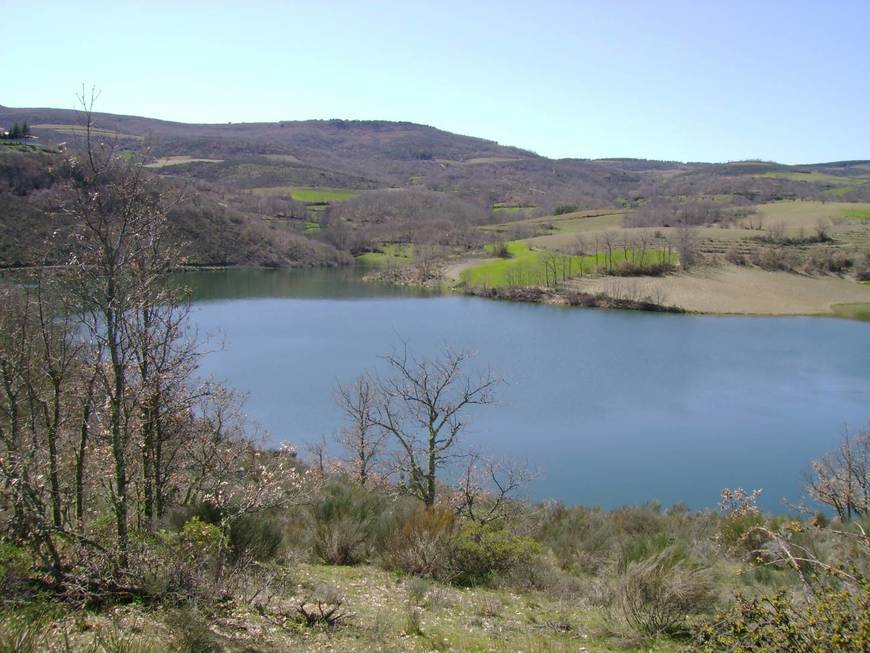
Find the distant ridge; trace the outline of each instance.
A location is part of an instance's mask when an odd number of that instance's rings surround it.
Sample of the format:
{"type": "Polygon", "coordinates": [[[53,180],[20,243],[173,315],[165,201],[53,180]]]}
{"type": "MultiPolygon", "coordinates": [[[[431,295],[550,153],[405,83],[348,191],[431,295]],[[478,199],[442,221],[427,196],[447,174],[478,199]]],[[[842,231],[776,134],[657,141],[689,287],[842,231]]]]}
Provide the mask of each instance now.
{"type": "MultiPolygon", "coordinates": [[[[345,195],[380,189],[424,190],[456,197],[486,211],[522,208],[543,216],[561,206],[584,208],[630,208],[655,199],[684,203],[689,198],[742,205],[782,199],[836,199],[840,201],[870,201],[870,171],[867,159],[792,166],[768,161],[749,160],[721,163],[662,161],[627,157],[551,159],[521,148],[406,121],[341,119],[283,120],[275,122],[192,123],[100,112],[92,114],[98,137],[116,139],[122,149],[142,153],[155,173],[166,177],[190,179],[229,191],[288,196],[290,188],[322,188],[345,195]]],[[[0,124],[26,121],[41,144],[48,146],[62,142],[73,149],[82,145],[81,112],[54,108],[16,108],[0,106],[0,124]]]]}

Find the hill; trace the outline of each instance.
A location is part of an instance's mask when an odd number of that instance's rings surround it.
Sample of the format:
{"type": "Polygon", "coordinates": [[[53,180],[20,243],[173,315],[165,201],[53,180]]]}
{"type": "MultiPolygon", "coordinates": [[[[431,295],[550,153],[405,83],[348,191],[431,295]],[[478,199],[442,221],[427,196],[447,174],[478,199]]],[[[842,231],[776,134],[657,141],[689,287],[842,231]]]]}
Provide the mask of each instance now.
{"type": "MultiPolygon", "coordinates": [[[[408,122],[337,120],[284,121],[271,123],[191,124],[140,117],[95,113],[96,136],[112,141],[119,150],[142,155],[152,173],[183,186],[198,208],[180,219],[180,228],[192,242],[191,259],[202,264],[261,264],[282,265],[338,263],[344,260],[336,249],[357,255],[394,241],[470,246],[482,244],[481,225],[534,218],[577,209],[639,209],[666,206],[668,212],[695,211],[695,205],[713,206],[718,213],[778,200],[870,201],[870,161],[852,161],[792,166],[755,160],[720,164],[624,159],[549,159],[529,151],[408,122]]],[[[0,189],[13,189],[17,198],[3,197],[2,266],[27,263],[29,242],[49,228],[31,215],[39,204],[31,191],[42,191],[54,148],[79,148],[84,139],[80,112],[59,109],[0,107],[0,127],[27,121],[40,147],[3,153],[0,162],[0,189]]]]}
{"type": "MultiPolygon", "coordinates": [[[[161,174],[204,179],[239,189],[315,186],[363,190],[379,188],[423,188],[439,192],[453,192],[478,203],[552,208],[561,201],[596,207],[662,195],[732,194],[752,202],[780,199],[819,199],[826,191],[853,200],[870,200],[870,161],[856,161],[793,166],[757,161],[717,164],[665,162],[630,159],[549,159],[522,149],[407,122],[336,120],[285,121],[272,123],[189,124],[130,116],[97,113],[94,117],[102,135],[118,139],[125,149],[147,152],[161,174]]],[[[0,108],[0,125],[27,121],[41,142],[75,144],[81,137],[80,114],[70,110],[0,108]]]]}
{"type": "MultiPolygon", "coordinates": [[[[185,264],[195,266],[234,265],[286,266],[324,266],[350,263],[350,257],[329,244],[307,238],[264,219],[264,202],[289,216],[294,211],[304,211],[304,207],[290,201],[229,195],[202,183],[191,187],[168,178],[162,185],[182,198],[170,210],[174,236],[184,244],[185,264]]],[[[62,155],[57,151],[25,146],[0,145],[0,268],[19,267],[42,263],[51,265],[64,261],[75,248],[75,241],[70,239],[74,224],[66,209],[65,168],[62,155]]]]}

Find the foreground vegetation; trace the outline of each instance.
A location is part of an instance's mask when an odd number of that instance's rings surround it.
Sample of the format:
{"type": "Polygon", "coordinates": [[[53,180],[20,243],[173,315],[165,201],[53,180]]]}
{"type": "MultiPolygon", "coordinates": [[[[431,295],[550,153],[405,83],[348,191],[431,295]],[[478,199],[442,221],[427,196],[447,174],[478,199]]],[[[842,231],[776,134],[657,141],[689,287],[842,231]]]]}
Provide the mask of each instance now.
{"type": "MultiPolygon", "coordinates": [[[[614,511],[512,502],[488,520],[457,510],[460,490],[444,488],[444,500],[427,511],[398,487],[377,483],[362,488],[350,473],[336,471],[307,479],[303,503],[273,508],[230,522],[208,504],[174,509],[152,536],[137,535],[136,555],[124,572],[126,583],[143,583],[132,593],[58,594],[29,548],[6,539],[2,551],[4,603],[0,617],[0,646],[15,651],[280,651],[284,650],[509,651],[634,651],[864,651],[870,639],[867,520],[829,523],[826,518],[764,517],[754,509],[752,496],[740,491],[724,493],[720,513],[651,505],[614,511]]],[[[482,508],[491,507],[494,495],[479,500],[482,508]]],[[[105,577],[108,568],[91,569],[89,573],[105,577]]]]}

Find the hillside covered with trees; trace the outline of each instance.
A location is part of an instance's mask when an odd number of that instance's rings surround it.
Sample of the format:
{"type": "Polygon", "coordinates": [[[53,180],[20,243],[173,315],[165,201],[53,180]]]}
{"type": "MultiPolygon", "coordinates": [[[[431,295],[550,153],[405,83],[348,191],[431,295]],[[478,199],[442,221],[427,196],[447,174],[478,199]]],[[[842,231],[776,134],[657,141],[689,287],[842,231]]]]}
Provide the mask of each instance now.
{"type": "MultiPolygon", "coordinates": [[[[757,161],[717,164],[614,159],[549,159],[528,151],[417,124],[342,120],[200,125],[95,113],[92,133],[120,153],[142,157],[150,173],[182,196],[173,212],[178,233],[186,241],[185,259],[192,265],[330,265],[349,261],[348,256],[377,250],[385,243],[411,243],[474,248],[487,241],[478,227],[586,209],[630,210],[637,213],[636,226],[669,225],[694,214],[693,223],[707,224],[728,216],[744,214],[759,204],[779,200],[870,201],[870,163],[863,161],[793,166],[757,161]]],[[[64,212],[52,189],[64,182],[56,148],[81,150],[84,136],[80,112],[55,109],[16,109],[0,106],[0,126],[26,123],[35,139],[29,144],[0,148],[0,187],[2,191],[3,266],[27,265],[54,256],[33,248],[49,233],[65,229],[64,212]],[[53,216],[51,222],[33,218],[36,212],[53,216]]]]}

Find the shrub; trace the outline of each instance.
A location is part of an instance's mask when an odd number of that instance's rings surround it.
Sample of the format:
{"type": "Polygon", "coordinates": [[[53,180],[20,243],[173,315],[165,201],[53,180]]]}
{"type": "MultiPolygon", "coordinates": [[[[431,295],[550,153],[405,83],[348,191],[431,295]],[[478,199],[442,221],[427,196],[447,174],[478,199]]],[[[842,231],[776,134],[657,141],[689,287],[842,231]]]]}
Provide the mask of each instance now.
{"type": "Polygon", "coordinates": [[[231,523],[228,534],[229,556],[230,563],[239,563],[250,560],[261,562],[267,561],[276,557],[283,541],[283,531],[279,523],[272,517],[266,514],[250,514],[245,515],[231,523]]]}
{"type": "Polygon", "coordinates": [[[423,605],[425,599],[431,587],[431,581],[420,578],[413,578],[407,583],[406,587],[409,603],[415,606],[423,605]]]}
{"type": "Polygon", "coordinates": [[[745,254],[736,246],[731,246],[724,254],[726,261],[735,265],[744,266],[747,264],[747,259],[745,254]]]}
{"type": "Polygon", "coordinates": [[[528,591],[532,590],[545,592],[551,596],[565,600],[575,600],[579,595],[589,596],[591,588],[593,592],[599,588],[592,588],[587,579],[582,580],[573,574],[562,570],[552,552],[543,550],[541,555],[536,556],[529,560],[514,566],[507,572],[502,574],[496,579],[499,586],[507,587],[513,590],[528,591]]]}
{"type": "Polygon", "coordinates": [[[760,513],[748,513],[744,514],[732,515],[721,518],[719,530],[719,540],[729,551],[751,555],[763,545],[764,541],[758,534],[757,527],[764,525],[764,519],[760,513]]]}
{"type": "Polygon", "coordinates": [[[718,539],[727,549],[752,555],[763,546],[766,539],[757,528],[764,525],[764,519],[757,506],[757,501],[762,493],[761,489],[748,492],[741,488],[727,488],[722,491],[719,505],[722,516],[719,525],[718,539]]]}
{"type": "Polygon", "coordinates": [[[166,621],[175,635],[177,650],[189,653],[219,653],[222,649],[217,641],[216,637],[209,628],[207,622],[201,613],[194,608],[185,606],[168,613],[166,621]]]}
{"type": "Polygon", "coordinates": [[[141,575],[141,583],[145,593],[154,597],[167,597],[172,596],[176,599],[185,599],[209,593],[210,584],[213,580],[223,536],[219,527],[205,522],[194,516],[185,523],[179,532],[161,531],[154,542],[146,542],[140,550],[141,557],[136,561],[141,575]]]}
{"type": "Polygon", "coordinates": [[[637,535],[621,541],[620,554],[617,564],[617,572],[624,573],[632,563],[639,562],[651,558],[673,546],[675,554],[678,547],[680,555],[685,555],[685,550],[678,545],[674,544],[673,538],[667,533],[662,532],[650,535],[637,535]]]}
{"type": "Polygon", "coordinates": [[[627,261],[623,261],[610,271],[610,274],[617,276],[662,276],[675,270],[675,266],[670,263],[656,263],[652,262],[638,263],[627,261]]]}
{"type": "Polygon", "coordinates": [[[436,506],[428,509],[420,506],[406,518],[386,542],[383,561],[387,568],[399,570],[412,575],[437,578],[450,578],[450,542],[455,529],[455,520],[453,512],[449,509],[436,506]]]}
{"type": "Polygon", "coordinates": [[[511,256],[507,244],[503,241],[498,241],[492,245],[492,250],[491,252],[493,256],[501,258],[510,258],[511,256]]]}
{"type": "Polygon", "coordinates": [[[643,506],[618,508],[611,513],[611,518],[614,524],[623,532],[630,535],[655,535],[668,529],[667,517],[662,514],[660,505],[654,501],[643,506]]]}
{"type": "Polygon", "coordinates": [[[736,605],[727,613],[718,615],[715,619],[699,628],[696,635],[699,650],[709,652],[725,650],[750,652],[787,653],[794,651],[823,651],[827,653],[843,653],[870,650],[870,585],[866,581],[856,590],[827,590],[806,601],[791,599],[783,592],[774,595],[749,598],[738,596],[736,605]]]}
{"type": "Polygon", "coordinates": [[[322,498],[311,510],[314,521],[314,540],[313,547],[316,555],[328,564],[349,565],[357,564],[367,559],[371,553],[376,535],[380,517],[383,513],[384,503],[382,498],[352,485],[344,483],[334,483],[327,487],[322,498]]]}
{"type": "Polygon", "coordinates": [[[276,557],[284,538],[284,529],[274,515],[264,512],[243,515],[225,524],[224,519],[225,515],[220,509],[209,503],[201,503],[191,507],[175,511],[169,518],[169,525],[176,530],[182,530],[193,518],[203,523],[226,529],[227,560],[234,564],[241,564],[252,561],[266,561],[276,557]]]}
{"type": "Polygon", "coordinates": [[[574,204],[561,204],[556,207],[554,211],[554,215],[561,215],[574,212],[578,210],[578,205],[574,204]]]}
{"type": "Polygon", "coordinates": [[[794,268],[798,261],[795,260],[795,254],[784,249],[778,248],[762,247],[764,248],[753,249],[750,255],[750,260],[752,264],[765,270],[772,271],[788,271],[794,268]]]}
{"type": "Polygon", "coordinates": [[[31,566],[31,556],[25,549],[12,543],[0,540],[0,590],[5,596],[19,584],[21,580],[26,578],[29,574],[31,566]]]}
{"type": "Polygon", "coordinates": [[[575,507],[570,509],[557,505],[547,513],[546,518],[535,534],[536,539],[552,550],[562,568],[572,572],[597,573],[607,565],[611,557],[615,529],[613,522],[609,515],[601,511],[575,507]]]}
{"type": "Polygon", "coordinates": [[[215,552],[219,546],[222,535],[219,528],[213,524],[206,523],[195,517],[185,523],[181,530],[180,537],[175,540],[181,550],[191,555],[208,555],[215,552]]]}
{"type": "Polygon", "coordinates": [[[712,581],[706,570],[693,565],[673,546],[647,559],[629,564],[619,586],[618,595],[621,611],[628,624],[640,633],[645,635],[678,634],[687,632],[686,616],[706,612],[715,605],[716,597],[712,581]]]}
{"type": "Polygon", "coordinates": [[[502,527],[494,524],[482,524],[475,522],[468,522],[462,526],[451,544],[451,562],[454,582],[461,585],[487,584],[495,574],[501,574],[509,572],[521,562],[526,562],[535,557],[540,551],[540,544],[526,537],[515,536],[502,527]]]}
{"type": "Polygon", "coordinates": [[[301,601],[296,606],[296,614],[299,621],[308,627],[319,626],[333,629],[347,620],[351,615],[342,610],[344,600],[336,588],[329,586],[319,586],[314,593],[301,601]]]}

